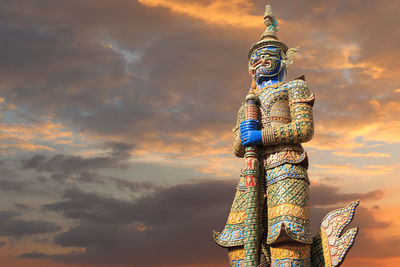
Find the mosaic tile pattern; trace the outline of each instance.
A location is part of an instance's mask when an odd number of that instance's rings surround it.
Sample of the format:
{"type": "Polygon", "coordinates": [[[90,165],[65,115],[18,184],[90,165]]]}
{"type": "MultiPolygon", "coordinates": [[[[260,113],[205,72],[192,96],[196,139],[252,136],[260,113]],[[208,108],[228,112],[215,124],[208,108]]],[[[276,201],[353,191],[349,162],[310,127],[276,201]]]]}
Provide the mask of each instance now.
{"type": "Polygon", "coordinates": [[[268,206],[271,207],[288,203],[299,206],[304,207],[308,207],[309,199],[309,185],[305,180],[301,179],[287,179],[273,184],[267,187],[267,198],[268,206]]]}

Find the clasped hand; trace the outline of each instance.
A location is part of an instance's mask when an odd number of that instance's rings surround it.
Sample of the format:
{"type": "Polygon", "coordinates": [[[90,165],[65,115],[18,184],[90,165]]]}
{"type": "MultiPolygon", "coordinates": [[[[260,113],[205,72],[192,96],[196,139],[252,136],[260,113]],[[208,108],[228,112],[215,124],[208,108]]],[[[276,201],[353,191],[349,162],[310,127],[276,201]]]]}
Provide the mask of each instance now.
{"type": "Polygon", "coordinates": [[[261,130],[259,130],[259,121],[257,120],[246,120],[240,123],[240,131],[242,146],[247,147],[247,146],[260,145],[262,144],[262,137],[261,130]]]}

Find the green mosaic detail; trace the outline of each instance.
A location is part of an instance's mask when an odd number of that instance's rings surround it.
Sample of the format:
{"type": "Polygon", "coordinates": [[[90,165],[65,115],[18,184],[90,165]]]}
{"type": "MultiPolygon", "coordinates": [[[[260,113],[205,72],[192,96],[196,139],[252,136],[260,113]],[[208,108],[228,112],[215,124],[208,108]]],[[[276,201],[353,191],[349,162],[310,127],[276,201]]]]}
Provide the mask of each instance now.
{"type": "Polygon", "coordinates": [[[266,175],[267,186],[269,186],[274,183],[282,180],[286,178],[299,178],[299,179],[303,178],[308,181],[307,169],[303,166],[298,164],[294,164],[286,163],[271,169],[267,169],[265,173],[266,175]]]}
{"type": "Polygon", "coordinates": [[[276,260],[272,259],[271,262],[271,266],[274,267],[309,267],[313,266],[314,267],[310,262],[310,259],[278,259],[276,260]]]}
{"type": "Polygon", "coordinates": [[[295,80],[287,83],[289,88],[288,93],[289,91],[289,99],[297,99],[304,98],[310,96],[310,92],[305,81],[299,80],[295,80]]]}
{"type": "Polygon", "coordinates": [[[311,246],[311,262],[313,267],[325,267],[325,262],[324,258],[322,242],[320,234],[320,232],[317,236],[313,237],[313,242],[311,246]]]}
{"type": "Polygon", "coordinates": [[[283,216],[279,216],[272,219],[269,219],[269,224],[274,224],[283,221],[288,221],[295,222],[299,224],[305,225],[309,225],[310,224],[310,220],[309,219],[307,220],[303,219],[290,215],[281,215],[283,216]]]}
{"type": "Polygon", "coordinates": [[[267,202],[269,207],[287,203],[294,204],[303,207],[309,206],[309,184],[305,180],[301,179],[294,179],[288,178],[270,185],[267,188],[267,202]]]}
{"type": "Polygon", "coordinates": [[[237,190],[233,203],[231,210],[232,211],[234,212],[243,211],[245,207],[245,203],[246,201],[245,197],[245,193],[246,192],[237,190]]]}

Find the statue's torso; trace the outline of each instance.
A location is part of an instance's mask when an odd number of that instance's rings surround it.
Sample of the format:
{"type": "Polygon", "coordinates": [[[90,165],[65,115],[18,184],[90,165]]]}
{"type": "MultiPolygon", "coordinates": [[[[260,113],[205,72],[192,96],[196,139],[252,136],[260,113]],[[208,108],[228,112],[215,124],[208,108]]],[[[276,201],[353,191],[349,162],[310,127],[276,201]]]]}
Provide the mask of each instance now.
{"type": "MultiPolygon", "coordinates": [[[[267,187],[285,179],[290,178],[304,180],[308,183],[307,167],[308,163],[305,151],[300,143],[291,143],[289,144],[277,144],[260,147],[260,162],[263,162],[262,172],[266,175],[262,175],[263,183],[267,186],[263,189],[266,191],[267,187]]],[[[290,81],[255,90],[258,97],[258,104],[260,112],[259,117],[261,128],[268,127],[278,128],[292,122],[290,110],[290,99],[289,94],[296,94],[297,81],[290,81]]],[[[237,190],[229,216],[224,230],[220,233],[216,233],[214,237],[216,242],[220,245],[226,247],[233,247],[243,244],[244,232],[244,202],[245,190],[243,173],[238,184],[237,190]]],[[[279,236],[281,223],[278,220],[275,224],[270,225],[266,242],[271,243],[275,241],[279,236]]],[[[302,230],[297,233],[301,236],[307,236],[306,241],[308,242],[310,230],[308,227],[300,226],[296,223],[290,223],[302,230]]],[[[238,114],[238,124],[245,119],[244,116],[245,104],[241,108],[238,114]]],[[[271,213],[271,217],[276,216],[271,213]]],[[[304,242],[304,237],[300,240],[304,242]]]]}
{"type": "MultiPolygon", "coordinates": [[[[260,120],[261,128],[270,127],[278,128],[283,125],[291,123],[291,118],[289,100],[289,88],[293,82],[288,82],[284,83],[281,83],[264,88],[260,88],[256,91],[260,113],[260,120]]],[[[261,154],[265,170],[269,170],[284,164],[295,164],[304,163],[303,166],[307,167],[307,156],[302,146],[299,142],[298,144],[279,144],[267,146],[261,148],[261,154]]]]}

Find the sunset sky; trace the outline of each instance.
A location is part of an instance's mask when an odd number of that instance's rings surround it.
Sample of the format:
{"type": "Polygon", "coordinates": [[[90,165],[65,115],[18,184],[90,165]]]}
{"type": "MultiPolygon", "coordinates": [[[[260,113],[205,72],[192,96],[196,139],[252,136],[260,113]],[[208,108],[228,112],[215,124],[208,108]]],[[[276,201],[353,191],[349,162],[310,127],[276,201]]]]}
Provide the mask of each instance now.
{"type": "MultiPolygon", "coordinates": [[[[0,267],[89,267],[94,266],[121,267],[227,267],[227,252],[212,242],[212,230],[222,230],[232,201],[242,162],[233,156],[231,131],[236,121],[236,113],[250,86],[247,64],[247,51],[264,30],[263,17],[266,2],[245,0],[1,0],[0,8],[0,267]]],[[[312,226],[315,234],[325,213],[359,198],[361,202],[351,227],[360,226],[360,233],[343,267],[400,267],[400,0],[271,0],[272,8],[280,23],[279,39],[291,47],[301,46],[294,63],[288,71],[288,80],[303,75],[315,96],[315,128],[314,140],[304,145],[310,159],[312,226]]]]}

